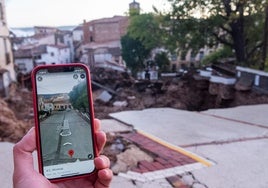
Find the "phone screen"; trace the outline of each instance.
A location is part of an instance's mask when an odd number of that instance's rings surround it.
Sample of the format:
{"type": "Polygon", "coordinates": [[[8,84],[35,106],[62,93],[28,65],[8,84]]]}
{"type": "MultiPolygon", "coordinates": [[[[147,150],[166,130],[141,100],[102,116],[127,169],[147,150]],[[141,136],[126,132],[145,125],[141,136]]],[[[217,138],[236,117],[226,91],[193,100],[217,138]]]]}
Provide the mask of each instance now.
{"type": "Polygon", "coordinates": [[[95,156],[93,147],[92,128],[92,121],[88,87],[89,83],[87,71],[82,67],[63,68],[43,68],[38,70],[35,75],[37,108],[38,114],[39,134],[41,153],[41,160],[44,176],[50,179],[61,178],[86,174],[91,173],[95,169],[93,160],[95,156]]]}

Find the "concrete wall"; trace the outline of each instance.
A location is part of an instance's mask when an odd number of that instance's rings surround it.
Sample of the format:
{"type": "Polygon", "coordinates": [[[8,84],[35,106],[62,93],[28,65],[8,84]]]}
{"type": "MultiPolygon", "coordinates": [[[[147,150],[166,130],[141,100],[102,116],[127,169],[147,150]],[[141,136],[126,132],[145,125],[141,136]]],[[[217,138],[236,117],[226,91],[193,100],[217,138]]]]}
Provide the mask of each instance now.
{"type": "Polygon", "coordinates": [[[244,78],[250,80],[252,80],[254,86],[258,88],[263,89],[268,91],[268,73],[266,72],[253,69],[242,67],[239,66],[236,68],[237,72],[237,77],[240,78],[244,78]]]}
{"type": "Polygon", "coordinates": [[[121,37],[126,34],[128,23],[128,17],[122,16],[115,16],[115,17],[96,20],[94,20],[90,22],[84,22],[83,27],[84,39],[84,43],[97,42],[104,42],[111,41],[120,40],[121,37]]]}

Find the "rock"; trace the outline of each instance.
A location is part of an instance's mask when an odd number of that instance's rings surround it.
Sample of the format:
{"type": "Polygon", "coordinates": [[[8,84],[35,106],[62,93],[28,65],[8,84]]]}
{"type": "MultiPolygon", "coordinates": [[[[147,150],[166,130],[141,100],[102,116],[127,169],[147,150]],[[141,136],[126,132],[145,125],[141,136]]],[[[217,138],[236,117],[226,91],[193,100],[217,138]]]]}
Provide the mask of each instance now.
{"type": "Polygon", "coordinates": [[[135,100],[137,98],[134,96],[128,96],[127,99],[130,100],[135,100]]]}
{"type": "Polygon", "coordinates": [[[97,98],[97,100],[99,100],[105,103],[109,102],[112,98],[112,94],[111,96],[107,91],[103,91],[97,98]]]}
{"type": "Polygon", "coordinates": [[[142,98],[143,102],[145,108],[150,108],[155,106],[156,102],[156,98],[154,96],[150,95],[146,95],[142,98]]]}
{"type": "Polygon", "coordinates": [[[210,83],[209,86],[209,93],[212,95],[218,95],[219,91],[219,84],[217,83],[210,83]]]}
{"type": "Polygon", "coordinates": [[[135,145],[131,145],[129,149],[125,150],[124,152],[117,155],[117,160],[116,164],[112,167],[112,171],[116,174],[120,172],[125,172],[131,168],[137,166],[138,162],[142,160],[145,160],[151,162],[153,161],[153,158],[141,150],[136,146],[135,145]]]}
{"type": "Polygon", "coordinates": [[[234,92],[235,94],[234,86],[232,85],[227,85],[221,84],[219,87],[219,96],[223,99],[227,100],[234,99],[234,92]]]}
{"type": "Polygon", "coordinates": [[[251,89],[253,85],[253,81],[254,83],[253,79],[245,77],[242,77],[242,79],[241,77],[235,85],[235,89],[239,91],[247,91],[251,90],[251,89]]]}
{"type": "Polygon", "coordinates": [[[126,107],[128,105],[127,101],[115,101],[113,104],[113,106],[118,107],[126,107]]]}

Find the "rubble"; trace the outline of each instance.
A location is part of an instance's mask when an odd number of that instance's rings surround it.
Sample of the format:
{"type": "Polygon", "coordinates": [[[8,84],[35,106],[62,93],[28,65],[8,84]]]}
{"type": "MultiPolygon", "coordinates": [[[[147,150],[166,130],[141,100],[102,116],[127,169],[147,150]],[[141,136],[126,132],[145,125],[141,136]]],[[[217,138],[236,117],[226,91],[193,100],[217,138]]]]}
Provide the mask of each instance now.
{"type": "Polygon", "coordinates": [[[25,133],[27,129],[27,125],[24,122],[17,119],[13,111],[9,108],[7,103],[2,99],[0,99],[0,107],[1,105],[0,112],[0,141],[5,141],[14,142],[18,141],[21,137],[25,133]]]}
{"type": "MultiPolygon", "coordinates": [[[[134,79],[129,76],[128,79],[124,78],[124,82],[129,84],[122,84],[122,88],[118,86],[121,84],[113,84],[123,77],[121,77],[120,73],[116,79],[117,72],[111,73],[110,71],[108,75],[113,75],[111,82],[110,88],[114,89],[116,96],[110,93],[113,97],[105,104],[95,101],[95,113],[98,118],[109,118],[109,113],[125,110],[141,110],[146,108],[161,107],[168,107],[193,111],[200,111],[215,108],[224,108],[247,104],[253,104],[268,103],[268,95],[258,93],[252,90],[243,91],[237,90],[235,84],[226,84],[210,82],[210,80],[205,77],[200,76],[193,70],[192,70],[179,77],[166,77],[162,80],[155,81],[141,80],[132,82],[134,79]]],[[[97,80],[103,83],[103,81],[97,80]]]]}
{"type": "Polygon", "coordinates": [[[5,141],[16,142],[21,139],[21,138],[33,125],[34,119],[33,121],[33,116],[32,101],[31,92],[24,88],[25,89],[21,89],[14,83],[10,85],[9,92],[10,90],[9,95],[7,98],[3,99],[0,98],[0,141],[5,141]]]}
{"type": "Polygon", "coordinates": [[[138,162],[144,160],[151,162],[153,161],[153,158],[149,155],[136,146],[135,145],[131,145],[128,149],[123,152],[122,152],[116,156],[116,164],[111,167],[113,168],[111,168],[114,173],[117,174],[120,172],[126,172],[132,168],[137,166],[138,162]]]}
{"type": "MultiPolygon", "coordinates": [[[[227,85],[211,82],[205,77],[200,76],[194,71],[189,71],[182,76],[178,77],[166,77],[161,80],[156,81],[140,80],[138,81],[133,78],[126,72],[121,72],[109,70],[105,70],[101,68],[95,68],[92,72],[92,79],[94,83],[92,86],[93,90],[93,95],[95,115],[97,118],[102,119],[109,118],[109,113],[117,112],[125,110],[141,110],[146,108],[167,107],[195,111],[200,111],[215,108],[221,108],[232,107],[242,105],[268,103],[268,95],[260,93],[247,89],[248,90],[237,89],[237,85],[227,85]]],[[[13,112],[16,119],[13,118],[13,115],[3,117],[3,112],[1,112],[0,119],[2,121],[7,117],[11,117],[12,122],[22,121],[19,124],[23,132],[33,125],[33,118],[32,99],[31,92],[24,88],[20,88],[17,84],[12,84],[10,87],[9,97],[2,100],[1,106],[4,106],[0,109],[3,111],[5,107],[9,109],[9,113],[13,112]]],[[[10,140],[15,141],[22,136],[18,135],[10,140]]],[[[7,130],[8,134],[10,134],[11,130],[7,130]]],[[[17,132],[13,134],[22,134],[17,132]]],[[[2,133],[1,133],[1,135],[7,135],[2,133]]]]}
{"type": "Polygon", "coordinates": [[[111,95],[106,91],[102,91],[101,93],[97,98],[97,100],[99,100],[105,103],[109,102],[111,100],[112,96],[113,95],[111,95]]]}
{"type": "Polygon", "coordinates": [[[126,107],[128,105],[127,101],[115,101],[113,104],[114,107],[126,107]]]}
{"type": "MultiPolygon", "coordinates": [[[[129,74],[115,71],[108,71],[100,69],[95,69],[92,73],[92,77],[94,84],[92,84],[93,92],[94,109],[96,118],[103,119],[109,118],[110,113],[128,110],[142,110],[146,108],[168,107],[194,111],[199,111],[214,108],[232,107],[242,105],[257,104],[268,103],[268,95],[250,90],[237,90],[235,85],[227,85],[216,83],[211,83],[206,77],[202,77],[190,71],[179,77],[166,77],[162,80],[154,81],[143,80],[135,81],[129,74]]],[[[4,99],[0,99],[0,141],[16,142],[34,125],[33,121],[32,96],[30,91],[15,84],[10,86],[10,92],[8,97],[4,99]]],[[[137,165],[137,161],[144,160],[151,161],[152,157],[150,153],[146,153],[140,149],[134,144],[125,140],[117,133],[111,133],[107,132],[107,142],[105,147],[103,153],[108,156],[111,161],[111,166],[114,173],[117,173],[129,170],[137,165]]],[[[126,130],[129,132],[134,130],[126,130]]]]}

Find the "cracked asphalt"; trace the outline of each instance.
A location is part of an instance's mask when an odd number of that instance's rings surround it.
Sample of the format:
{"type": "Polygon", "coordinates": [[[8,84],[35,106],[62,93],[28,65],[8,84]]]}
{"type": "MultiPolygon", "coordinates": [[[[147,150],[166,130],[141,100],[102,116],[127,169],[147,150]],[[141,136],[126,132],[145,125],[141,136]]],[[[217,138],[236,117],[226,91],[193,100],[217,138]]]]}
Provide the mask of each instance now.
{"type": "MultiPolygon", "coordinates": [[[[136,188],[148,188],[152,187],[159,188],[179,187],[204,188],[264,188],[268,187],[268,149],[268,120],[267,116],[268,112],[268,105],[262,105],[242,106],[234,108],[224,109],[216,109],[200,112],[191,112],[166,108],[160,108],[148,109],[141,111],[127,111],[111,114],[112,119],[102,121],[103,129],[107,132],[129,131],[133,128],[147,133],[176,146],[180,147],[213,163],[210,167],[197,168],[180,173],[170,178],[162,178],[151,181],[143,182],[126,178],[121,176],[115,176],[111,186],[113,188],[121,187],[136,188]],[[184,182],[181,185],[180,181],[184,182]]],[[[0,175],[1,187],[9,188],[13,187],[11,181],[13,168],[12,159],[12,150],[13,144],[7,143],[0,143],[0,175]]]]}
{"type": "MultiPolygon", "coordinates": [[[[268,168],[265,167],[268,165],[268,132],[268,105],[259,105],[243,106],[226,109],[216,109],[200,112],[192,112],[172,109],[170,108],[160,108],[148,109],[141,111],[127,111],[111,114],[112,117],[124,123],[132,126],[136,129],[150,134],[162,139],[172,144],[183,148],[214,163],[212,166],[198,169],[179,175],[183,182],[190,187],[197,188],[250,188],[254,187],[259,188],[264,188],[268,187],[268,168]]],[[[138,187],[150,187],[148,186],[135,186],[138,187]]],[[[166,187],[159,184],[158,187],[166,187]]]]}

